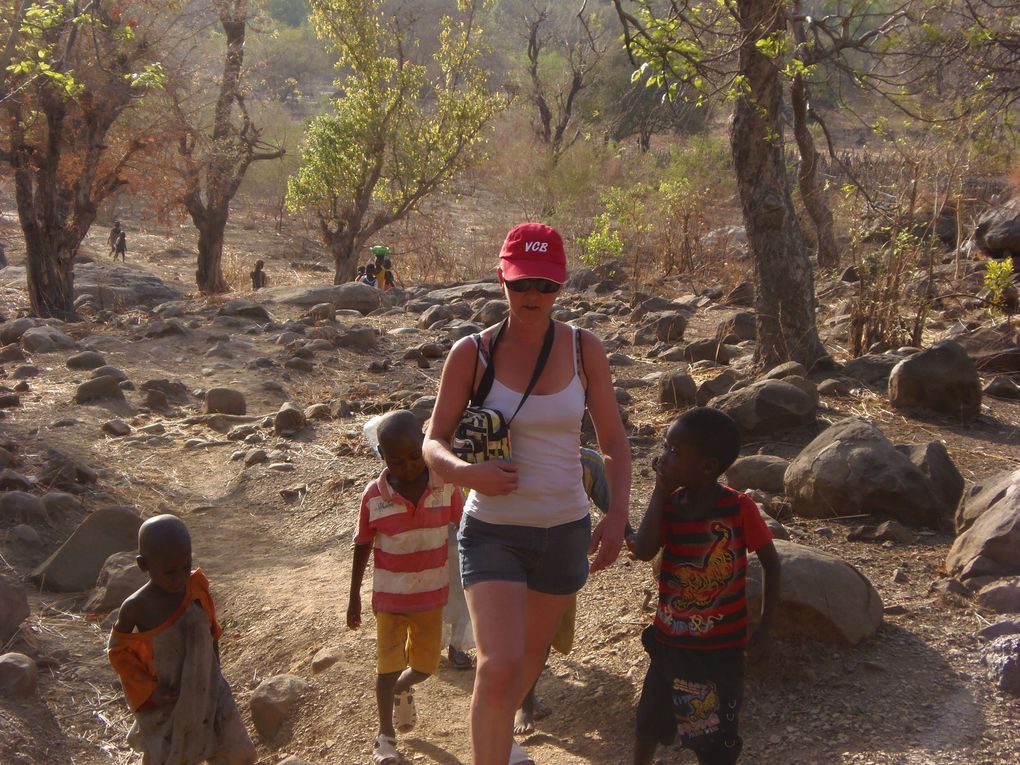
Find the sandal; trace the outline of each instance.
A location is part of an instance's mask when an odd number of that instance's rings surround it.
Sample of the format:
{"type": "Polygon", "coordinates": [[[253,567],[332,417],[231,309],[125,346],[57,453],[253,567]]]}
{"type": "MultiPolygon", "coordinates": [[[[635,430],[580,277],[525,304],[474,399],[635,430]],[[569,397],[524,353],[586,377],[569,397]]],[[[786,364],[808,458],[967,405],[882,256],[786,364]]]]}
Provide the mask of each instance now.
{"type": "Polygon", "coordinates": [[[470,655],[464,651],[454,648],[452,645],[448,647],[448,660],[450,664],[454,669],[463,670],[471,669],[473,665],[470,655]]]}
{"type": "Polygon", "coordinates": [[[401,759],[400,755],[396,747],[396,739],[380,734],[375,739],[373,748],[372,761],[375,765],[398,765],[401,759]]]}
{"type": "Polygon", "coordinates": [[[417,719],[416,707],[411,689],[394,695],[393,716],[393,724],[397,731],[401,733],[408,733],[414,729],[417,719]]]}
{"type": "Polygon", "coordinates": [[[512,740],[511,748],[508,765],[535,765],[535,762],[525,753],[516,740],[512,740]]]}

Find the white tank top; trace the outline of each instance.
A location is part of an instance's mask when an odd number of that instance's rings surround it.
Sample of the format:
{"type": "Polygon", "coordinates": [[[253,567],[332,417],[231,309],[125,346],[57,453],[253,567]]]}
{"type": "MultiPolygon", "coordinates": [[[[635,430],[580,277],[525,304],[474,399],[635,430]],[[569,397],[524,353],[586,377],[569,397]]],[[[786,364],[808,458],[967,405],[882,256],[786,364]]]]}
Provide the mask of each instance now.
{"type": "MultiPolygon", "coordinates": [[[[583,519],[589,512],[588,498],[584,490],[580,457],[580,427],[585,408],[585,392],[577,370],[579,332],[572,328],[574,350],[574,373],[568,384],[558,392],[546,395],[531,394],[513,420],[510,430],[512,462],[518,467],[518,488],[508,495],[487,496],[472,490],[466,502],[464,512],[484,522],[546,528],[583,519]]],[[[520,403],[523,393],[514,391],[495,379],[483,406],[497,410],[509,418],[520,403]]]]}

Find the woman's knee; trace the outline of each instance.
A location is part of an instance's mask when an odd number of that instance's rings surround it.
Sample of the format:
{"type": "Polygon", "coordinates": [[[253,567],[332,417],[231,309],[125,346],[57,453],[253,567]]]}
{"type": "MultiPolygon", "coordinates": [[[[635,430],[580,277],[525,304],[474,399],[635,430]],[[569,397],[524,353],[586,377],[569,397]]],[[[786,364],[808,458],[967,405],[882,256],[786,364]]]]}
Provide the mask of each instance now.
{"type": "Polygon", "coordinates": [[[520,681],[520,676],[523,654],[492,656],[487,656],[483,654],[478,659],[476,670],[476,687],[480,687],[488,691],[502,692],[515,690],[520,681]]]}

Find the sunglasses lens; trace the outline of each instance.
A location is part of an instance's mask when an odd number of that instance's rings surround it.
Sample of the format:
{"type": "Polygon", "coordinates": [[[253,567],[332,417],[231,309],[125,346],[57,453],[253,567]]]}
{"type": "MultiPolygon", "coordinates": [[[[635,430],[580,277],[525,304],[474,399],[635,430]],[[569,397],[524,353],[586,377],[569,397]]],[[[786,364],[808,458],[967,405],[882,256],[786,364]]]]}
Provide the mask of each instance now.
{"type": "Polygon", "coordinates": [[[542,294],[550,294],[558,292],[561,286],[557,283],[546,279],[536,278],[534,279],[528,278],[504,282],[509,290],[522,293],[534,288],[542,294]]]}

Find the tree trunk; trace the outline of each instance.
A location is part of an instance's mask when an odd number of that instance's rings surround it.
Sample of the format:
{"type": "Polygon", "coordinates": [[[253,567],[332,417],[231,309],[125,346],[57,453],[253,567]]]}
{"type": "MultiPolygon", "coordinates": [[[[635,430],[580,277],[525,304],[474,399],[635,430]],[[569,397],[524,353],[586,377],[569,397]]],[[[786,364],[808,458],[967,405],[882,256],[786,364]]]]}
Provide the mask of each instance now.
{"type": "Polygon", "coordinates": [[[759,366],[766,369],[788,360],[796,360],[809,369],[827,355],[817,333],[813,273],[803,236],[794,212],[785,163],[781,109],[781,84],[775,63],[757,49],[755,42],[783,32],[785,21],[781,0],[737,0],[737,14],[743,36],[739,57],[740,72],[746,79],[748,91],[737,99],[730,136],[732,153],[745,226],[753,258],[758,337],[755,360],[759,366]]]}
{"type": "Polygon", "coordinates": [[[794,133],[801,159],[798,174],[798,182],[802,200],[815,229],[817,242],[817,259],[820,267],[835,268],[839,262],[839,255],[835,239],[833,217],[830,209],[826,202],[818,177],[818,155],[813,138],[807,126],[809,102],[807,86],[801,75],[795,75],[791,89],[791,101],[793,112],[794,133]]]}
{"type": "Polygon", "coordinates": [[[334,258],[335,269],[334,284],[337,285],[352,281],[357,271],[357,247],[354,235],[350,228],[346,228],[330,239],[329,246],[334,258]]]}
{"type": "Polygon", "coordinates": [[[196,282],[201,293],[207,295],[228,292],[230,288],[222,273],[222,261],[224,233],[228,215],[227,210],[214,210],[198,218],[192,213],[193,221],[199,233],[198,242],[198,256],[196,276],[196,282]]]}

